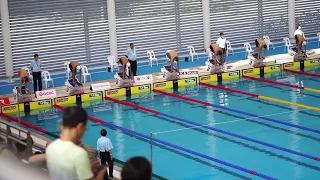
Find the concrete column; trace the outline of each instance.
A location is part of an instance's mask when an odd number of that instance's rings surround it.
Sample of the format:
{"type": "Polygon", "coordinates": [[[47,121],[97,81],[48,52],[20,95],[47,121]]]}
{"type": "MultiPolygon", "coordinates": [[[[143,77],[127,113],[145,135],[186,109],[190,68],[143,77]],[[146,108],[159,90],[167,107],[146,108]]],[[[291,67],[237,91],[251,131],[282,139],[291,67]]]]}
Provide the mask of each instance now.
{"type": "Polygon", "coordinates": [[[296,29],[295,14],[295,0],[288,0],[288,29],[289,37],[292,41],[294,38],[294,33],[296,29]]]}
{"type": "Polygon", "coordinates": [[[6,0],[0,0],[0,9],[1,13],[2,31],[3,43],[4,51],[4,56],[5,64],[6,76],[9,82],[12,82],[13,72],[13,63],[11,45],[10,26],[9,20],[8,1],[6,0]]]}
{"type": "Polygon", "coordinates": [[[115,0],[107,0],[108,19],[109,27],[109,31],[110,49],[110,54],[116,58],[118,57],[117,50],[117,42],[116,25],[115,7],[115,0]]]}
{"type": "Polygon", "coordinates": [[[209,46],[211,42],[210,25],[210,10],[209,6],[210,4],[210,0],[202,0],[202,4],[203,18],[203,24],[204,40],[204,50],[206,50],[209,46]]]}

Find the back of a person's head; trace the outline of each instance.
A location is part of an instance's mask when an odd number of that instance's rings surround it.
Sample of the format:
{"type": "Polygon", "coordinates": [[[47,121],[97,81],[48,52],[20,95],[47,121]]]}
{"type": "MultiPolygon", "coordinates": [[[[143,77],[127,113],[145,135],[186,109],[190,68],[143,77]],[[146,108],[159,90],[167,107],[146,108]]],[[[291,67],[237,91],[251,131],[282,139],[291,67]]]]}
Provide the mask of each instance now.
{"type": "Polygon", "coordinates": [[[87,120],[88,116],[86,111],[83,108],[76,106],[72,107],[69,107],[65,109],[62,119],[62,124],[64,128],[73,128],[77,127],[78,124],[83,123],[83,125],[85,125],[87,124],[87,120]]]}
{"type": "Polygon", "coordinates": [[[124,164],[121,174],[121,179],[124,180],[151,180],[152,178],[152,167],[150,163],[146,158],[142,157],[134,157],[130,159],[124,164]]]}
{"type": "Polygon", "coordinates": [[[102,129],[100,132],[101,136],[106,136],[107,134],[107,133],[106,129],[102,129]]]}

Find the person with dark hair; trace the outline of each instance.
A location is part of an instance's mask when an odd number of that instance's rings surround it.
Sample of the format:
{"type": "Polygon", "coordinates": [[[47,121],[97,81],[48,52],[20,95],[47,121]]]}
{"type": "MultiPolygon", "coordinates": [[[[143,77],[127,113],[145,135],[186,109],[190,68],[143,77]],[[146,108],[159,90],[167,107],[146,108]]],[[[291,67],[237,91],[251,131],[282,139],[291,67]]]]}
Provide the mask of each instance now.
{"type": "Polygon", "coordinates": [[[106,165],[106,162],[108,162],[109,170],[109,177],[112,178],[113,178],[113,160],[112,151],[113,147],[111,142],[109,138],[106,137],[107,133],[106,129],[102,129],[100,132],[101,136],[98,140],[97,143],[97,151],[98,151],[101,162],[102,165],[106,165]]]}
{"type": "Polygon", "coordinates": [[[124,165],[121,172],[121,179],[124,180],[151,180],[152,178],[152,166],[148,160],[146,158],[142,157],[134,157],[130,159],[124,164],[124,165]]]}
{"type": "Polygon", "coordinates": [[[60,138],[49,144],[46,150],[46,157],[47,165],[50,175],[51,179],[57,180],[80,179],[86,180],[88,179],[103,179],[106,169],[104,168],[98,172],[96,178],[94,178],[93,172],[97,171],[100,165],[101,164],[97,161],[90,164],[88,153],[82,148],[78,145],[82,142],[82,137],[84,134],[86,129],[88,118],[87,112],[83,108],[75,106],[77,107],[69,107],[65,109],[63,115],[61,124],[63,127],[60,134],[60,138]]]}
{"type": "Polygon", "coordinates": [[[262,38],[258,38],[255,40],[256,48],[254,51],[254,54],[257,50],[258,52],[258,58],[256,59],[261,59],[266,57],[267,46],[265,42],[262,38]],[[263,47],[265,49],[264,52],[264,56],[262,56],[262,51],[263,47]]]}
{"type": "Polygon", "coordinates": [[[214,61],[214,65],[217,66],[219,62],[220,65],[222,65],[224,64],[224,53],[221,47],[220,48],[218,44],[210,44],[210,46],[209,47],[212,53],[212,60],[214,61]],[[220,63],[217,58],[219,55],[220,59],[220,63]]]}
{"type": "Polygon", "coordinates": [[[134,44],[132,43],[130,43],[130,47],[127,49],[126,53],[126,57],[128,58],[131,65],[131,68],[133,76],[137,76],[137,55],[135,47],[134,49],[134,44]]]}
{"type": "Polygon", "coordinates": [[[35,54],[34,56],[34,60],[31,62],[30,67],[32,72],[34,87],[34,93],[39,90],[40,92],[42,89],[42,85],[41,68],[41,61],[37,58],[39,57],[38,54],[35,54]],[[39,89],[38,87],[39,85],[39,89]]]}
{"type": "Polygon", "coordinates": [[[19,92],[20,94],[29,92],[29,94],[31,94],[30,87],[29,75],[27,71],[25,69],[21,69],[18,71],[18,75],[20,80],[19,92]]]}
{"type": "Polygon", "coordinates": [[[78,86],[78,81],[77,83],[76,78],[77,70],[81,71],[80,72],[80,77],[79,81],[80,79],[79,84],[81,81],[82,76],[81,78],[82,73],[81,66],[78,62],[79,61],[73,60],[75,61],[70,61],[69,66],[69,68],[72,74],[72,81],[75,86],[78,86]]]}
{"type": "Polygon", "coordinates": [[[119,62],[122,66],[122,71],[123,77],[121,78],[126,79],[128,76],[131,80],[132,76],[132,71],[130,65],[131,67],[131,64],[126,56],[123,56],[119,58],[119,62]],[[129,76],[126,72],[126,71],[127,67],[129,71],[129,76]]]}
{"type": "Polygon", "coordinates": [[[174,50],[169,50],[166,52],[166,56],[169,60],[168,62],[171,67],[171,72],[179,72],[179,57],[178,53],[174,50]],[[178,63],[177,64],[177,69],[174,68],[174,62],[178,63]]]}
{"type": "Polygon", "coordinates": [[[216,44],[220,45],[218,46],[222,49],[224,56],[226,53],[227,48],[226,45],[226,37],[225,39],[224,34],[222,31],[220,34],[220,37],[217,39],[216,44]]]}

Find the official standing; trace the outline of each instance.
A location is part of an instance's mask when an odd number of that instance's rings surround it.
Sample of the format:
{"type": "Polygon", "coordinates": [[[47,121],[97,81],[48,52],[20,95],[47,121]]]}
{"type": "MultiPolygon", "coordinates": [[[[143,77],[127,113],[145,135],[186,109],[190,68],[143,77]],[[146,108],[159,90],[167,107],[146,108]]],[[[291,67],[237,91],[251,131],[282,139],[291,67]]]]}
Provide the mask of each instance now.
{"type": "Polygon", "coordinates": [[[226,55],[226,49],[227,51],[226,46],[226,39],[224,38],[224,34],[222,31],[220,34],[220,37],[217,39],[216,44],[220,45],[219,46],[222,50],[224,55],[226,55]]]}
{"type": "Polygon", "coordinates": [[[104,129],[103,128],[100,132],[101,136],[97,141],[97,150],[99,154],[101,162],[101,165],[106,165],[106,162],[108,162],[109,170],[109,177],[112,178],[113,178],[113,162],[112,151],[113,147],[111,142],[109,138],[106,137],[107,133],[108,132],[104,129]]]}
{"type": "Polygon", "coordinates": [[[137,55],[135,47],[134,49],[134,44],[132,43],[130,43],[130,46],[126,52],[126,55],[129,60],[130,64],[131,64],[131,68],[133,76],[137,76],[137,55]]]}
{"type": "Polygon", "coordinates": [[[39,90],[40,92],[42,89],[42,85],[41,68],[41,62],[38,58],[38,54],[35,54],[34,56],[34,60],[31,62],[30,67],[32,72],[33,78],[34,89],[34,93],[39,90]]]}

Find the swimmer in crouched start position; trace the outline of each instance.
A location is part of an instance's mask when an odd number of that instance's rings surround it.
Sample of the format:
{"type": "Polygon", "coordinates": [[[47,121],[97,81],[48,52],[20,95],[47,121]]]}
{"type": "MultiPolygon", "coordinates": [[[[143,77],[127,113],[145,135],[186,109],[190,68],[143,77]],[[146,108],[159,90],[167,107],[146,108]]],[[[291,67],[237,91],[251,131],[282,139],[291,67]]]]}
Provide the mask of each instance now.
{"type": "Polygon", "coordinates": [[[24,83],[24,87],[27,87],[27,89],[29,92],[29,94],[31,94],[30,87],[29,75],[27,71],[24,69],[20,69],[18,72],[19,80],[20,78],[20,82],[19,91],[21,95],[22,93],[22,87],[24,83]]]}
{"type": "Polygon", "coordinates": [[[168,52],[167,50],[166,56],[169,60],[168,63],[171,67],[171,72],[179,72],[179,57],[178,53],[174,50],[169,50],[168,52]],[[174,68],[174,62],[178,63],[177,64],[177,69],[174,68]]]}
{"type": "Polygon", "coordinates": [[[127,57],[125,56],[122,57],[121,58],[120,56],[119,61],[122,66],[123,77],[121,78],[125,79],[128,78],[132,79],[132,76],[131,65],[127,57]],[[126,68],[128,68],[129,72],[129,77],[126,72],[126,68]]]}
{"type": "Polygon", "coordinates": [[[255,40],[256,48],[254,51],[254,54],[257,50],[258,51],[258,55],[257,59],[262,59],[263,57],[263,60],[266,56],[267,46],[264,40],[260,38],[258,38],[255,40]],[[264,47],[264,56],[262,56],[262,50],[264,47]]]}
{"type": "Polygon", "coordinates": [[[224,52],[222,48],[218,46],[220,45],[217,44],[210,44],[210,46],[209,47],[212,53],[212,60],[214,61],[214,65],[217,66],[219,63],[219,65],[223,65],[224,63],[224,52]],[[217,56],[221,57],[220,58],[220,62],[218,61],[217,56]]]}
{"type": "Polygon", "coordinates": [[[80,72],[80,81],[78,82],[81,82],[81,78],[82,72],[80,64],[79,65],[78,61],[74,60],[75,61],[71,61],[69,65],[69,68],[72,73],[72,80],[75,86],[78,86],[78,83],[76,81],[76,75],[78,69],[80,72]]]}

